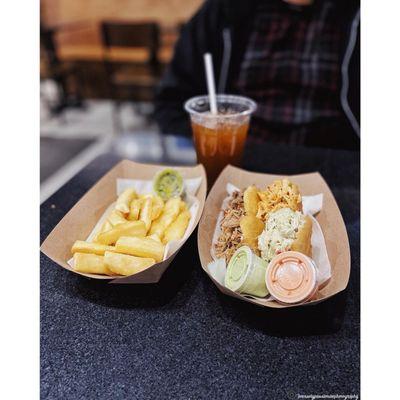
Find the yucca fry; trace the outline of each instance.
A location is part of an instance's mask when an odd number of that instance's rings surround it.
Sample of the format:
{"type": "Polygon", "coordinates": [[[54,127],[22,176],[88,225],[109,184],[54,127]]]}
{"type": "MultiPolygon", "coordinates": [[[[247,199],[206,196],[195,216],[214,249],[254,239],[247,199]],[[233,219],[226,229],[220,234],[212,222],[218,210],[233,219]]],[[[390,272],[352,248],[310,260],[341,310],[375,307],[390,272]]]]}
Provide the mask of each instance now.
{"type": "Polygon", "coordinates": [[[92,242],[96,243],[99,235],[100,234],[107,231],[112,229],[113,227],[111,223],[107,220],[105,220],[98,231],[97,232],[95,236],[93,237],[92,242]]]}
{"type": "Polygon", "coordinates": [[[115,248],[118,253],[127,254],[140,257],[153,258],[156,262],[162,261],[164,253],[164,245],[161,243],[151,238],[147,237],[142,238],[136,237],[130,237],[122,236],[117,240],[115,248]]]}
{"type": "Polygon", "coordinates": [[[73,254],[78,252],[81,253],[86,253],[100,255],[104,255],[105,251],[114,251],[116,247],[101,244],[88,242],[79,240],[76,240],[71,249],[71,253],[73,254]]]}
{"type": "Polygon", "coordinates": [[[139,219],[144,222],[146,229],[146,233],[149,229],[151,224],[152,218],[151,220],[152,214],[152,206],[153,202],[152,197],[147,197],[143,199],[140,211],[140,215],[139,219]]]}
{"type": "Polygon", "coordinates": [[[130,211],[128,216],[128,220],[138,220],[139,218],[142,200],[142,199],[137,198],[139,199],[133,199],[130,205],[130,211]]]}
{"type": "Polygon", "coordinates": [[[111,252],[106,252],[104,256],[104,262],[109,270],[119,275],[129,276],[140,272],[146,269],[155,264],[155,260],[151,258],[136,257],[130,255],[122,254],[111,252]]]}
{"type": "Polygon", "coordinates": [[[73,267],[74,271],[85,273],[96,274],[109,275],[113,275],[113,273],[107,266],[104,261],[104,257],[99,255],[93,254],[82,253],[76,252],[73,257],[74,263],[73,267]]]}
{"type": "Polygon", "coordinates": [[[100,233],[106,232],[107,231],[113,228],[112,224],[109,222],[111,221],[105,220],[99,232],[100,233]]]}
{"type": "Polygon", "coordinates": [[[189,210],[185,210],[179,214],[175,221],[168,226],[165,231],[163,239],[163,243],[165,244],[173,240],[178,240],[183,237],[189,223],[191,216],[189,210]]]}
{"type": "Polygon", "coordinates": [[[137,196],[135,191],[131,188],[127,188],[120,194],[117,200],[116,204],[115,209],[123,213],[124,214],[128,214],[130,210],[129,206],[130,206],[131,201],[137,196]]]}
{"type": "Polygon", "coordinates": [[[133,236],[144,237],[146,234],[146,229],[145,225],[143,221],[131,221],[121,224],[120,224],[108,231],[99,234],[97,238],[97,242],[102,244],[109,245],[114,243],[122,236],[133,236]]]}
{"type": "Polygon", "coordinates": [[[116,226],[122,223],[124,223],[128,221],[126,220],[121,212],[117,210],[114,210],[108,215],[107,219],[111,224],[112,226],[116,226]]]}
{"type": "Polygon", "coordinates": [[[156,240],[156,241],[161,243],[161,241],[160,237],[156,234],[151,234],[153,235],[146,236],[154,240],[156,240]]]}
{"type": "Polygon", "coordinates": [[[164,202],[160,196],[156,195],[153,198],[152,211],[152,215],[151,217],[152,221],[158,218],[162,212],[164,207],[164,202]]]}
{"type": "Polygon", "coordinates": [[[165,203],[164,208],[160,216],[156,220],[152,222],[150,229],[150,235],[156,233],[162,240],[165,229],[175,220],[178,215],[180,211],[181,201],[179,197],[174,197],[176,198],[171,198],[165,203]]]}

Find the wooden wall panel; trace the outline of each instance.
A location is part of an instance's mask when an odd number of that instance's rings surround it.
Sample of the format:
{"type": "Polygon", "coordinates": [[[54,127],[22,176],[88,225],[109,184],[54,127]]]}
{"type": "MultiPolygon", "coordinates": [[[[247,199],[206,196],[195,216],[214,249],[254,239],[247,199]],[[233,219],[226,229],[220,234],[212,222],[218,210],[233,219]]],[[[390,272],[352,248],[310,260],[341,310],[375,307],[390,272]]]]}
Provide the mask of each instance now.
{"type": "Polygon", "coordinates": [[[94,25],[103,19],[125,19],[134,20],[153,19],[166,26],[173,25],[187,20],[199,7],[203,0],[41,0],[41,9],[43,22],[49,25],[61,25],[79,21],[85,21],[94,25]]]}
{"type": "Polygon", "coordinates": [[[146,20],[155,20],[160,24],[162,31],[162,54],[166,53],[162,58],[168,62],[176,36],[174,32],[170,33],[170,28],[184,22],[190,18],[200,6],[203,0],[41,0],[41,19],[44,24],[51,27],[59,27],[56,38],[58,50],[61,59],[67,59],[82,58],[81,54],[87,52],[89,60],[93,55],[101,52],[101,40],[99,32],[99,22],[104,19],[121,19],[137,21],[146,20]]]}

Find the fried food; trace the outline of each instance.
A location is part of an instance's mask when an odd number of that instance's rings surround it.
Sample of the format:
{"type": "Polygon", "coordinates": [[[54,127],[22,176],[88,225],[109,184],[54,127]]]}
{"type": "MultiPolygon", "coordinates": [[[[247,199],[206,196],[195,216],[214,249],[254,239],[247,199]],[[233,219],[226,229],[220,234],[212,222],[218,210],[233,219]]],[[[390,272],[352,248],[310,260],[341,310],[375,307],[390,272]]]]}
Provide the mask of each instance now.
{"type": "Polygon", "coordinates": [[[152,221],[152,207],[153,201],[152,197],[147,197],[143,199],[140,211],[140,215],[139,219],[144,222],[146,229],[146,233],[149,229],[152,221]]]}
{"type": "Polygon", "coordinates": [[[138,193],[132,188],[126,188],[118,197],[112,210],[106,213],[103,222],[97,225],[89,241],[77,240],[72,246],[71,251],[74,261],[74,269],[79,272],[108,275],[131,275],[139,272],[163,260],[166,244],[170,241],[182,238],[187,228],[191,216],[186,203],[182,200],[180,195],[173,195],[172,191],[165,200],[157,193],[138,193]]]}
{"type": "Polygon", "coordinates": [[[181,204],[181,200],[178,196],[170,199],[165,203],[164,208],[160,216],[155,220],[153,222],[150,228],[149,234],[151,235],[155,233],[162,239],[165,231],[168,226],[176,219],[180,211],[181,204]]]}
{"type": "Polygon", "coordinates": [[[240,220],[240,227],[242,231],[243,235],[243,243],[248,245],[252,250],[259,254],[258,247],[258,237],[262,232],[264,228],[264,222],[258,218],[254,215],[244,215],[240,220]]]}
{"type": "Polygon", "coordinates": [[[146,269],[155,264],[155,260],[151,258],[145,258],[111,252],[107,251],[104,256],[104,262],[108,269],[114,273],[118,275],[122,275],[127,276],[135,274],[140,272],[146,269]]]}
{"type": "Polygon", "coordinates": [[[146,234],[146,229],[144,221],[130,221],[125,223],[120,224],[108,231],[99,234],[97,238],[97,242],[102,244],[109,245],[114,244],[122,236],[133,236],[144,237],[146,234]]]}
{"type": "Polygon", "coordinates": [[[154,196],[153,197],[152,210],[152,214],[151,219],[152,221],[158,218],[162,212],[164,207],[164,202],[162,198],[160,196],[156,195],[154,196]]]}
{"type": "Polygon", "coordinates": [[[105,220],[96,234],[92,240],[92,242],[97,242],[98,235],[102,233],[112,229],[113,226],[112,225],[108,220],[105,220]]]}
{"type": "Polygon", "coordinates": [[[113,227],[114,226],[119,225],[119,224],[127,222],[127,220],[126,220],[121,212],[117,210],[114,210],[108,215],[107,219],[113,227]]]}
{"type": "Polygon", "coordinates": [[[99,255],[94,254],[80,253],[78,252],[73,255],[74,263],[73,269],[78,272],[96,274],[109,275],[113,275],[113,273],[107,266],[104,262],[104,257],[99,255]]]}
{"type": "Polygon", "coordinates": [[[153,258],[156,262],[162,261],[164,254],[164,250],[165,246],[161,243],[151,238],[147,237],[140,238],[138,237],[129,237],[121,236],[117,241],[115,247],[117,252],[136,256],[140,257],[153,258]]]}
{"type": "Polygon", "coordinates": [[[157,234],[153,234],[148,236],[147,237],[152,239],[158,242],[162,243],[161,239],[160,238],[157,234]]]}
{"type": "Polygon", "coordinates": [[[191,218],[191,215],[188,209],[180,213],[174,222],[169,225],[165,231],[163,239],[163,243],[165,244],[173,240],[178,240],[183,237],[188,225],[191,218]]]}
{"type": "Polygon", "coordinates": [[[79,240],[77,240],[73,245],[71,251],[72,254],[79,252],[80,253],[87,253],[99,255],[104,255],[105,251],[114,251],[116,247],[101,244],[88,242],[79,240]]]}
{"type": "Polygon", "coordinates": [[[291,250],[299,252],[311,257],[312,253],[311,239],[312,231],[312,219],[308,216],[304,216],[304,220],[303,224],[298,231],[296,237],[291,246],[291,250]]]}
{"type": "Polygon", "coordinates": [[[142,200],[142,199],[137,198],[139,199],[133,199],[130,205],[130,211],[128,216],[128,220],[132,221],[140,219],[139,218],[142,200]]]}
{"type": "Polygon", "coordinates": [[[259,191],[258,195],[260,199],[256,216],[264,221],[268,220],[268,215],[272,212],[279,210],[279,209],[288,207],[294,211],[302,211],[302,201],[298,186],[287,179],[283,179],[281,180],[276,180],[263,191],[259,191]]]}
{"type": "Polygon", "coordinates": [[[135,191],[131,188],[127,188],[120,194],[117,200],[116,204],[115,209],[123,213],[124,214],[128,214],[130,210],[130,204],[133,199],[137,196],[135,191]]]}
{"type": "Polygon", "coordinates": [[[259,203],[258,189],[254,186],[252,185],[247,188],[244,192],[243,197],[245,213],[248,215],[256,215],[258,210],[258,201],[259,203]]]}

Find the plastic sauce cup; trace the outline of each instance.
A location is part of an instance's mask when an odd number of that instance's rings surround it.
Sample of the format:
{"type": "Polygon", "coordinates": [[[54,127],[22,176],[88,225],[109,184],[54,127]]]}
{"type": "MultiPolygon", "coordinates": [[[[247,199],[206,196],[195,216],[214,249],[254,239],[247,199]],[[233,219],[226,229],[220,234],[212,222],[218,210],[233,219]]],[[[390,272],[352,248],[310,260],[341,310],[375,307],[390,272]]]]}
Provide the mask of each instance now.
{"type": "Polygon", "coordinates": [[[264,297],[268,295],[268,291],[265,282],[265,277],[267,264],[266,261],[254,254],[248,246],[242,246],[236,250],[228,264],[225,279],[225,286],[235,292],[240,293],[247,294],[259,297],[264,297]]]}
{"type": "Polygon", "coordinates": [[[278,302],[288,304],[296,304],[305,302],[309,300],[314,296],[318,289],[317,278],[317,272],[315,264],[313,260],[300,252],[290,251],[278,254],[272,259],[267,268],[265,279],[266,285],[270,293],[278,302]]]}

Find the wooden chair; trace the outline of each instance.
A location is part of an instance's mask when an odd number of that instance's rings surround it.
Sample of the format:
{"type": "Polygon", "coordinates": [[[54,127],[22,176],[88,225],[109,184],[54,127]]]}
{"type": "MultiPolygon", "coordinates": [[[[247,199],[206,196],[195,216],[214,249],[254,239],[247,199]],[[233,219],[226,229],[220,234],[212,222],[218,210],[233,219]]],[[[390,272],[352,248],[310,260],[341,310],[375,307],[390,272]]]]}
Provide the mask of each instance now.
{"type": "Polygon", "coordinates": [[[158,55],[160,36],[158,24],[153,22],[136,23],[116,21],[103,21],[101,25],[101,30],[104,49],[104,63],[106,71],[110,93],[110,97],[115,100],[114,115],[114,125],[117,131],[121,131],[121,125],[119,119],[119,113],[120,101],[123,93],[128,94],[129,99],[136,102],[153,101],[156,87],[160,77],[160,64],[158,59],[158,55]],[[117,52],[121,53],[117,59],[125,58],[121,54],[124,50],[128,61],[122,62],[116,62],[116,58],[112,56],[117,52]]]}
{"type": "Polygon", "coordinates": [[[76,67],[70,64],[61,62],[57,54],[55,35],[62,28],[50,28],[41,24],[40,27],[41,73],[41,78],[51,79],[56,83],[59,94],[59,102],[51,107],[50,112],[54,115],[58,115],[65,109],[69,107],[83,107],[82,96],[80,91],[81,81],[79,73],[76,67]],[[71,84],[75,89],[71,92],[71,84]]]}

